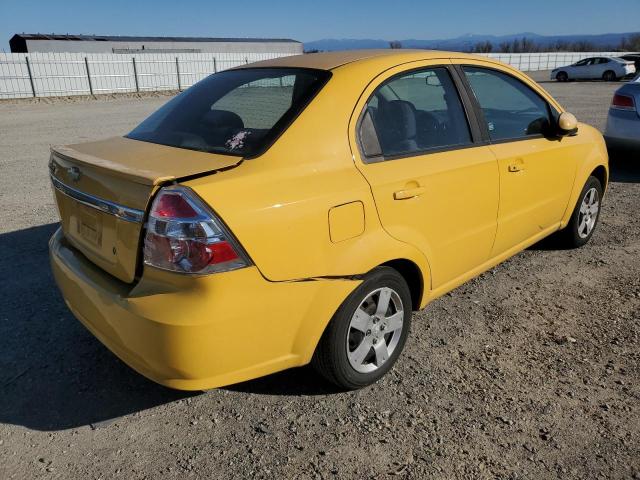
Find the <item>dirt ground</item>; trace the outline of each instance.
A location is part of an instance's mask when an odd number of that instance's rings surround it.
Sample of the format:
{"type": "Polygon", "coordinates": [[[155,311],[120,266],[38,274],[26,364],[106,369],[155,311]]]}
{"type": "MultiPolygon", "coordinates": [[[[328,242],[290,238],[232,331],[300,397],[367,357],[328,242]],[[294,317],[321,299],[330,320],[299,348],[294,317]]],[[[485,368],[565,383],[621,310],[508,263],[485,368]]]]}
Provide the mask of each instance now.
{"type": "MultiPolygon", "coordinates": [[[[161,388],[133,372],[96,341],[69,313],[53,282],[48,266],[47,240],[56,228],[57,215],[48,183],[48,145],[123,134],[168,97],[86,100],[67,103],[0,102],[0,276],[0,478],[387,478],[550,479],[640,478],[640,154],[614,161],[610,189],[604,203],[599,229],[588,246],[575,251],[559,251],[545,245],[535,246],[416,313],[407,347],[395,369],[378,384],[357,392],[336,392],[307,367],[204,393],[190,394],[161,388]]],[[[616,84],[590,82],[543,85],[581,120],[603,129],[608,105],[616,84]]]]}

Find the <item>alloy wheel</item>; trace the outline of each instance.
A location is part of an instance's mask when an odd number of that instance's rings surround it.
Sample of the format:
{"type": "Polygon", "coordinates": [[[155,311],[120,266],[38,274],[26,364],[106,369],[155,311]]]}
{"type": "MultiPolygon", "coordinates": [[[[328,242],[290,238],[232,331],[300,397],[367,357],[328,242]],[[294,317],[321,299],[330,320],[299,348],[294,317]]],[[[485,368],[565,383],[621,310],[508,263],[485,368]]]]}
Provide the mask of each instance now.
{"type": "Polygon", "coordinates": [[[578,219],[578,235],[582,238],[587,238],[591,233],[596,223],[598,216],[600,206],[598,190],[592,187],[585,193],[580,207],[578,219]]]}
{"type": "Polygon", "coordinates": [[[388,361],[398,345],[402,334],[404,319],[404,308],[399,294],[391,288],[384,287],[375,290],[367,295],[354,312],[349,326],[346,343],[347,355],[350,364],[358,373],[369,373],[375,371],[388,361]]]}

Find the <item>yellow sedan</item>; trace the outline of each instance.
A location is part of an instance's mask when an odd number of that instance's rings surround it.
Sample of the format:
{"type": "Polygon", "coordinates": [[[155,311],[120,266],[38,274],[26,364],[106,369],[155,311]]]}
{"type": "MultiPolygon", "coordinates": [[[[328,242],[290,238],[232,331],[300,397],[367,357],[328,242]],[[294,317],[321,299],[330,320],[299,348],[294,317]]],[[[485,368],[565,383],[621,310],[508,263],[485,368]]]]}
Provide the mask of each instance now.
{"type": "Polygon", "coordinates": [[[62,225],[50,241],[50,257],[55,278],[71,311],[95,336],[132,368],[161,384],[184,390],[206,389],[239,382],[311,362],[325,378],[346,389],[361,388],[381,378],[395,364],[408,338],[412,312],[552,233],[565,248],[585,245],[594,233],[608,176],[608,159],[602,136],[592,127],[579,123],[537,84],[515,69],[486,58],[447,52],[381,50],[311,54],[258,62],[212,75],[175,97],[126,136],[52,149],[49,167],[62,225]]]}

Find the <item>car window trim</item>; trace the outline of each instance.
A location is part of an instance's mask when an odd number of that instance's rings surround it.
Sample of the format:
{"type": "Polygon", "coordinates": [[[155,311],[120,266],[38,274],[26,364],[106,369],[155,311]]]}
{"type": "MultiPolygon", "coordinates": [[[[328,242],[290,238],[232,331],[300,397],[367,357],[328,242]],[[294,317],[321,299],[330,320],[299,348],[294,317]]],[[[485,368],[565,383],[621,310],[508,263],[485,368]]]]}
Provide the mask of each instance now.
{"type": "Polygon", "coordinates": [[[479,104],[462,68],[463,64],[454,63],[451,68],[455,73],[456,79],[461,88],[458,88],[466,93],[465,94],[464,98],[467,104],[467,108],[472,112],[483,143],[487,144],[491,143],[491,140],[484,114],[479,104]]]}
{"type": "Polygon", "coordinates": [[[464,71],[464,67],[478,68],[498,72],[510,77],[529,89],[546,104],[549,120],[554,128],[559,114],[559,113],[550,103],[550,102],[541,95],[534,89],[529,86],[524,82],[508,72],[490,66],[461,63],[453,65],[470,95],[470,100],[478,118],[481,129],[485,132],[488,144],[497,144],[530,140],[544,138],[550,138],[542,134],[527,135],[505,138],[497,140],[492,140],[488,129],[486,120],[482,109],[468,80],[464,71]]]}
{"type": "MultiPolygon", "coordinates": [[[[452,151],[478,147],[487,144],[487,142],[483,135],[476,116],[472,108],[472,104],[467,97],[467,92],[462,89],[463,85],[457,75],[451,63],[445,63],[416,67],[400,72],[389,77],[377,84],[372,93],[367,98],[356,123],[356,141],[363,164],[383,163],[383,162],[452,151]],[[444,68],[449,73],[461,103],[468,127],[471,139],[470,143],[423,149],[410,152],[384,156],[386,155],[367,156],[363,147],[360,133],[361,125],[366,114],[367,110],[366,106],[377,90],[387,83],[395,78],[416,72],[436,68],[444,68]]],[[[377,137],[377,132],[374,131],[377,137]]]]}
{"type": "Polygon", "coordinates": [[[488,145],[485,143],[478,143],[470,142],[472,143],[464,144],[452,145],[444,147],[437,147],[426,149],[418,150],[410,152],[384,156],[384,155],[368,157],[362,156],[363,160],[363,163],[367,164],[382,163],[389,161],[404,159],[419,156],[423,156],[454,151],[465,150],[465,149],[476,148],[488,145]]]}
{"type": "Polygon", "coordinates": [[[463,78],[460,76],[460,72],[455,68],[457,64],[452,64],[447,66],[459,96],[469,124],[473,143],[486,144],[489,139],[488,134],[481,129],[482,124],[473,103],[472,97],[473,93],[469,90],[468,90],[463,78]]]}

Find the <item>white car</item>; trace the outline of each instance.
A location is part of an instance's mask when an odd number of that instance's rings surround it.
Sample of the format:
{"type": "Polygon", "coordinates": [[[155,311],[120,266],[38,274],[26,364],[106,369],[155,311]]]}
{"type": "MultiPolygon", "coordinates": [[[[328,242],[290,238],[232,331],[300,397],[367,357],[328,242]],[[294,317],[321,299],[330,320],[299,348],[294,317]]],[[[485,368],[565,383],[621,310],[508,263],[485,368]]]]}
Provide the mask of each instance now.
{"type": "Polygon", "coordinates": [[[610,57],[593,57],[583,59],[574,64],[554,69],[551,73],[551,78],[562,82],[571,80],[582,79],[601,79],[607,81],[615,81],[635,73],[635,67],[634,63],[620,58],[610,57]]]}

